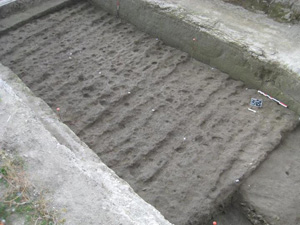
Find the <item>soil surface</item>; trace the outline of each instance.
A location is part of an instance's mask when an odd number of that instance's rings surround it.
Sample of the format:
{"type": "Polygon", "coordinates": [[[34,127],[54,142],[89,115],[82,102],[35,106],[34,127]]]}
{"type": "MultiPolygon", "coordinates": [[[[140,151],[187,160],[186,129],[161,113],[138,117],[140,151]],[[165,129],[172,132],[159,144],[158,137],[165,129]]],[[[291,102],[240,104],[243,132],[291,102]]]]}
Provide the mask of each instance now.
{"type": "MultiPolygon", "coordinates": [[[[299,176],[300,164],[300,126],[295,131],[287,136],[277,149],[270,154],[268,158],[242,186],[240,191],[244,199],[248,204],[252,210],[259,212],[261,217],[273,225],[300,224],[300,198],[299,200],[300,192],[300,180],[299,176]]],[[[260,219],[257,216],[254,221],[260,219]]]]}
{"type": "Polygon", "coordinates": [[[140,196],[153,205],[171,222],[177,224],[204,224],[211,219],[212,213],[217,212],[235,191],[243,181],[280,142],[283,133],[293,129],[298,119],[294,113],[258,95],[256,90],[250,90],[241,82],[230,79],[228,75],[195,60],[185,53],[166,45],[159,40],[139,31],[133,26],[102,11],[96,11],[89,3],[79,3],[73,6],[34,21],[0,38],[0,57],[3,64],[9,66],[31,89],[35,94],[45,100],[53,109],[60,108],[59,115],[66,124],[99,155],[101,159],[121,177],[127,181],[140,196]],[[255,113],[248,110],[251,97],[263,99],[263,108],[254,108],[255,113]]]}

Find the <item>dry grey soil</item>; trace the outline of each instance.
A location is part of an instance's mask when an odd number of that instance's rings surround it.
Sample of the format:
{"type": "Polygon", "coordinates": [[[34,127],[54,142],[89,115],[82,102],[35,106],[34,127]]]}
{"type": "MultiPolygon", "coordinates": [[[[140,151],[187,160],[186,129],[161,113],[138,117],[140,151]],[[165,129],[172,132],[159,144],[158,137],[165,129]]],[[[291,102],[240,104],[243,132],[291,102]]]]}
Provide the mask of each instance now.
{"type": "Polygon", "coordinates": [[[275,151],[269,154],[268,158],[243,184],[240,190],[243,199],[250,205],[255,206],[254,209],[262,214],[264,218],[269,224],[280,225],[292,224],[299,225],[300,223],[300,179],[299,175],[300,167],[300,125],[294,131],[285,138],[275,151]]]}
{"type": "Polygon", "coordinates": [[[185,53],[168,46],[159,40],[139,31],[133,26],[102,11],[94,11],[93,7],[87,3],[80,3],[71,7],[36,20],[0,38],[0,52],[1,62],[11,68],[33,90],[36,95],[44,99],[54,110],[59,106],[61,119],[100,156],[103,161],[132,186],[137,193],[154,206],[169,220],[176,224],[204,224],[211,219],[212,213],[220,209],[221,203],[226,202],[244,180],[251,172],[281,140],[282,133],[292,129],[296,123],[296,117],[292,112],[265,99],[264,107],[256,113],[248,111],[250,97],[259,97],[256,91],[248,89],[241,82],[232,80],[226,74],[194,60],[185,53]]]}

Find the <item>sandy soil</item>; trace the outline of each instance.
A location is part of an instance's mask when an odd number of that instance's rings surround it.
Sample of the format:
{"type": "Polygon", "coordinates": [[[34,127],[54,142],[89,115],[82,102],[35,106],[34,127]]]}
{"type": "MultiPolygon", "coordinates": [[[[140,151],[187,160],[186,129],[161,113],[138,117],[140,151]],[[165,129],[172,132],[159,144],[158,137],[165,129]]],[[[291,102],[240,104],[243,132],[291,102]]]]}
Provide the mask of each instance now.
{"type": "Polygon", "coordinates": [[[97,153],[104,162],[131,185],[137,193],[154,206],[171,222],[177,224],[204,224],[210,219],[213,212],[218,211],[251,172],[281,140],[282,134],[295,126],[297,119],[292,112],[266,99],[262,108],[256,114],[248,110],[251,97],[263,98],[254,90],[247,89],[241,82],[232,80],[224,73],[192,59],[185,53],[170,47],[155,38],[139,31],[133,26],[113,17],[102,11],[96,11],[87,3],[81,3],[32,22],[0,38],[0,52],[1,62],[17,73],[36,95],[44,99],[53,109],[60,108],[59,116],[67,124],[97,153]]]}
{"type": "MultiPolygon", "coordinates": [[[[240,191],[244,199],[248,204],[252,210],[259,212],[262,217],[272,225],[300,224],[300,200],[298,196],[300,195],[300,181],[299,177],[300,163],[300,148],[299,150],[300,142],[300,126],[295,131],[287,136],[277,149],[270,154],[268,158],[242,186],[240,191]]],[[[256,221],[262,219],[258,217],[254,217],[252,221],[256,221]]]]}

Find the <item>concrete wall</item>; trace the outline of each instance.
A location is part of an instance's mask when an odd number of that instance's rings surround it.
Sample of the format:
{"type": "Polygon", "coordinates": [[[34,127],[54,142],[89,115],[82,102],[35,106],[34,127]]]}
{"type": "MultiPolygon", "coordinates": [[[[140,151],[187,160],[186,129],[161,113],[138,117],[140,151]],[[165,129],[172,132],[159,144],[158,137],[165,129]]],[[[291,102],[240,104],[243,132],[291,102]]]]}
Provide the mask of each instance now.
{"type": "Polygon", "coordinates": [[[252,10],[257,10],[265,12],[269,16],[274,19],[281,22],[295,22],[300,21],[300,1],[298,0],[224,0],[222,1],[227,2],[235,4],[242,6],[247,9],[252,10]]]}
{"type": "Polygon", "coordinates": [[[10,0],[12,1],[7,1],[5,2],[9,4],[6,4],[0,7],[0,14],[2,18],[6,17],[16,12],[23,11],[37,4],[48,1],[50,0],[10,0]]]}
{"type": "MultiPolygon", "coordinates": [[[[290,108],[300,114],[300,82],[299,75],[290,71],[280,64],[265,61],[261,61],[259,57],[254,56],[238,44],[232,42],[226,42],[208,32],[204,31],[199,24],[195,21],[187,19],[187,14],[184,9],[180,8],[164,7],[155,3],[158,1],[134,0],[122,0],[120,6],[120,17],[125,19],[135,25],[140,29],[162,40],[168,44],[189,53],[195,58],[201,61],[219,69],[224,72],[229,74],[232,78],[241,80],[251,87],[263,90],[264,91],[286,103],[290,108]],[[192,41],[194,37],[198,40],[196,42],[192,41]]],[[[117,0],[91,0],[92,2],[111,13],[116,14],[116,4],[117,0]]]]}

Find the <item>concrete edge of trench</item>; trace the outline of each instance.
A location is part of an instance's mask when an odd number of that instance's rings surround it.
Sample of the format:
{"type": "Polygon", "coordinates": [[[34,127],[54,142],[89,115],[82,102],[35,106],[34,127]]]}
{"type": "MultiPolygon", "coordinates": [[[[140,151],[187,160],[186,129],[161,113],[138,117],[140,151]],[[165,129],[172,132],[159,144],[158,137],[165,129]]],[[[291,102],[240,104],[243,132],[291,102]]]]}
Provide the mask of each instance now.
{"type": "Polygon", "coordinates": [[[49,200],[49,204],[59,210],[67,209],[63,216],[66,220],[65,224],[100,224],[98,223],[117,225],[121,224],[170,225],[160,212],[137,195],[127,182],[118,177],[115,172],[108,168],[92,150],[74,134],[72,130],[60,121],[58,117],[48,105],[41,99],[35,96],[16,74],[0,63],[0,120],[1,124],[0,133],[0,149],[11,152],[24,160],[26,167],[26,173],[31,183],[40,191],[47,190],[44,197],[49,200]]]}
{"type": "MultiPolygon", "coordinates": [[[[18,12],[11,14],[13,15],[5,16],[4,18],[0,19],[0,35],[2,35],[27,23],[33,20],[46,15],[53,12],[61,9],[77,2],[81,0],[58,0],[46,1],[44,0],[44,1],[34,5],[28,9],[18,13],[18,12]]],[[[17,0],[11,3],[0,7],[0,12],[10,11],[14,12],[13,5],[15,4],[19,4],[17,0]]]]}
{"type": "MultiPolygon", "coordinates": [[[[273,97],[286,104],[292,110],[300,115],[300,70],[296,72],[291,70],[284,62],[276,61],[266,56],[251,52],[237,40],[225,40],[221,37],[210,31],[214,25],[213,21],[209,24],[202,22],[200,17],[192,17],[185,8],[171,4],[165,4],[157,0],[120,0],[119,13],[120,17],[128,21],[147,33],[162,40],[167,44],[186,52],[198,60],[229,74],[234,79],[240,80],[250,87],[263,91],[273,97]]],[[[89,0],[110,13],[117,15],[117,0],[89,0]]]]}

